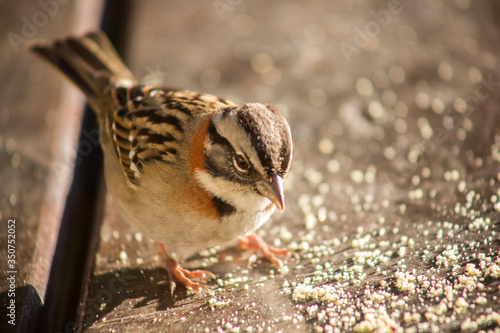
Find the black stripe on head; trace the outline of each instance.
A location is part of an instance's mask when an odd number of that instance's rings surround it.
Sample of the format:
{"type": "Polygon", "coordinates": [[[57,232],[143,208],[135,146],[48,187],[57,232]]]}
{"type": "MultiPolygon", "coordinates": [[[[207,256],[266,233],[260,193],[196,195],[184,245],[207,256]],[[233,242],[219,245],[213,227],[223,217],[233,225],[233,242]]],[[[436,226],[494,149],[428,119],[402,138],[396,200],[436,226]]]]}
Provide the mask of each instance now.
{"type": "Polygon", "coordinates": [[[279,172],[279,175],[283,177],[288,171],[288,170],[290,163],[292,151],[292,148],[291,141],[285,140],[287,141],[284,141],[280,151],[280,156],[279,156],[281,163],[279,172]]]}
{"type": "Polygon", "coordinates": [[[256,151],[262,166],[267,173],[271,175],[275,172],[271,157],[267,149],[266,143],[264,141],[265,137],[265,133],[262,133],[264,129],[258,123],[251,113],[251,109],[248,105],[244,104],[242,107],[241,111],[237,113],[238,121],[243,127],[250,138],[252,145],[256,151]]]}
{"type": "MultiPolygon", "coordinates": [[[[217,151],[221,150],[230,154],[234,153],[234,149],[228,140],[219,134],[219,133],[212,121],[208,128],[209,141],[212,146],[212,150],[216,149],[217,151]]],[[[212,176],[217,177],[227,176],[227,172],[225,170],[225,165],[221,165],[221,160],[215,160],[223,156],[220,154],[210,155],[205,152],[204,160],[206,169],[212,176]]]]}
{"type": "Polygon", "coordinates": [[[243,104],[239,112],[237,113],[238,121],[249,135],[252,145],[255,149],[262,165],[266,173],[271,176],[276,173],[282,176],[286,175],[291,156],[292,144],[289,128],[284,117],[276,107],[270,104],[262,105],[266,110],[254,109],[254,106],[243,104]],[[271,146],[279,148],[278,156],[273,159],[271,146]],[[277,142],[272,142],[269,140],[280,140],[277,142]],[[275,133],[279,134],[277,137],[275,133]]]}
{"type": "Polygon", "coordinates": [[[212,123],[209,125],[208,132],[211,144],[218,144],[233,149],[232,146],[228,140],[220,135],[212,121],[212,123]]]}
{"type": "Polygon", "coordinates": [[[281,176],[285,176],[290,166],[292,155],[293,144],[291,136],[290,129],[284,117],[281,113],[278,108],[271,104],[266,104],[267,109],[271,111],[276,117],[279,121],[277,123],[276,129],[279,131],[282,143],[279,153],[279,158],[278,162],[280,163],[278,173],[281,176]]]}

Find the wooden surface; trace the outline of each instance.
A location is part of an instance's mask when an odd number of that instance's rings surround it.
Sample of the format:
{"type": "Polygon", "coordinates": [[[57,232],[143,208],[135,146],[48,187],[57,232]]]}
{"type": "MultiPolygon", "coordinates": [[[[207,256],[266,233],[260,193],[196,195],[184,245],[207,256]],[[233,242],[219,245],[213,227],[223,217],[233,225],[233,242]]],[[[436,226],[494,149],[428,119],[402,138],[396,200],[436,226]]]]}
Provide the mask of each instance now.
{"type": "MultiPolygon", "coordinates": [[[[296,249],[301,259],[287,259],[283,273],[261,259],[248,268],[246,259],[252,255],[231,243],[183,259],[184,267],[210,269],[218,278],[207,282],[211,293],[192,294],[180,287],[171,297],[168,278],[156,245],[124,222],[107,196],[97,251],[88,259],[94,263],[90,278],[81,287],[82,297],[74,319],[78,332],[342,332],[346,331],[451,332],[499,331],[500,246],[499,233],[500,189],[500,130],[499,9],[496,2],[437,1],[336,1],[289,2],[201,1],[153,1],[132,5],[124,34],[125,57],[132,71],[143,81],[211,93],[238,101],[256,101],[277,104],[288,116],[295,143],[292,173],[286,184],[287,212],[275,215],[259,232],[271,244],[296,249]]],[[[13,168],[6,168],[0,176],[8,181],[1,208],[3,226],[7,216],[33,216],[31,229],[36,230],[39,213],[26,208],[31,196],[23,196],[14,207],[8,198],[13,190],[22,190],[39,199],[28,183],[15,183],[15,179],[30,180],[25,176],[12,177],[13,168]]],[[[49,146],[55,128],[34,120],[31,136],[23,136],[0,121],[2,140],[0,153],[12,158],[4,135],[35,142],[41,151],[49,146]],[[38,132],[48,135],[44,142],[38,132]]],[[[22,248],[29,256],[36,244],[26,239],[22,248]]],[[[43,184],[44,170],[38,162],[32,168],[42,173],[34,183],[43,184]]],[[[42,63],[45,80],[56,79],[42,63]]],[[[28,116],[14,120],[18,124],[33,121],[28,116]]],[[[20,169],[30,167],[23,157],[20,169]]],[[[41,184],[37,192],[46,193],[48,189],[41,184]]],[[[36,268],[25,266],[27,272],[37,272],[36,268]]],[[[12,100],[10,93],[2,101],[12,100]]]]}
{"type": "Polygon", "coordinates": [[[63,32],[80,33],[92,26],[97,27],[99,10],[97,1],[86,1],[87,10],[96,10],[92,16],[77,3],[65,1],[57,2],[1,1],[0,28],[2,38],[0,44],[1,56],[0,75],[1,79],[0,100],[0,158],[1,168],[0,179],[2,193],[0,201],[0,277],[0,295],[1,313],[0,332],[33,332],[51,326],[67,307],[69,303],[57,304],[56,297],[66,297],[73,281],[78,284],[77,288],[81,291],[81,282],[67,275],[65,280],[55,283],[54,279],[60,272],[61,263],[56,259],[63,253],[72,253],[72,259],[64,265],[73,268],[85,265],[85,261],[75,255],[69,247],[61,248],[61,232],[64,228],[63,216],[68,204],[67,197],[74,171],[85,165],[77,140],[82,123],[83,97],[72,87],[55,74],[53,70],[27,50],[29,43],[37,40],[53,38],[63,32]],[[11,251],[15,250],[15,263],[7,262],[8,220],[15,220],[15,244],[11,244],[11,251]],[[15,299],[15,325],[8,324],[7,305],[15,299]],[[7,277],[14,277],[16,289],[12,297],[7,277]]]}
{"type": "Polygon", "coordinates": [[[39,328],[38,319],[41,315],[43,299],[45,295],[67,190],[71,177],[73,166],[72,153],[80,126],[81,101],[76,95],[76,102],[80,106],[75,108],[75,98],[68,94],[61,94],[61,80],[49,74],[52,70],[40,62],[34,62],[32,55],[26,51],[26,42],[55,35],[62,26],[69,26],[75,18],[74,5],[70,3],[53,8],[53,17],[48,16],[37,3],[2,1],[0,29],[1,33],[0,50],[1,55],[0,76],[0,159],[1,167],[0,180],[2,193],[0,197],[0,259],[0,288],[1,312],[0,331],[13,331],[24,332],[39,328]],[[15,244],[9,244],[15,247],[15,267],[7,267],[7,236],[9,219],[15,219],[15,244]],[[16,301],[16,326],[7,324],[6,305],[12,298],[16,301]],[[6,278],[15,276],[15,297],[8,297],[8,286],[6,278]],[[65,119],[65,125],[58,121],[61,117],[65,119]],[[40,19],[35,26],[33,17],[40,19]]]}

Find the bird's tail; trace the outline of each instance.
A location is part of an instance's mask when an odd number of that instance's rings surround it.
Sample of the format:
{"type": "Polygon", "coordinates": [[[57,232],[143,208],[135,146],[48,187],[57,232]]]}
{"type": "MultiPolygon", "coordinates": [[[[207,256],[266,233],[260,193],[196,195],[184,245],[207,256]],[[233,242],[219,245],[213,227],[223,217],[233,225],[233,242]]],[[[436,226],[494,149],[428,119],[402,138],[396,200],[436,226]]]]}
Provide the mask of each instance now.
{"type": "Polygon", "coordinates": [[[51,63],[71,80],[86,96],[91,106],[98,112],[101,108],[102,98],[110,86],[118,80],[127,80],[134,84],[138,82],[125,65],[115,49],[107,37],[104,32],[91,32],[79,37],[69,37],[48,43],[42,42],[36,43],[30,47],[37,54],[51,63]]]}

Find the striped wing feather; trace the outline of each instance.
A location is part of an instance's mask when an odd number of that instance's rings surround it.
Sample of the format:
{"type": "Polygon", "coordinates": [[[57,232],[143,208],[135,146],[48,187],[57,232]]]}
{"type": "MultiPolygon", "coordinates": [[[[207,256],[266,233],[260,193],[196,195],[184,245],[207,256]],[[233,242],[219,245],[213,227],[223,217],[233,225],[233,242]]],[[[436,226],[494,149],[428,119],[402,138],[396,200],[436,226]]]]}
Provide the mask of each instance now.
{"type": "Polygon", "coordinates": [[[131,87],[119,86],[112,88],[111,92],[113,109],[109,116],[113,142],[127,178],[132,186],[137,185],[140,180],[141,173],[144,165],[153,161],[159,161],[163,163],[175,163],[178,156],[178,147],[184,136],[185,125],[194,118],[205,115],[235,104],[229,101],[211,95],[182,90],[176,90],[136,85],[131,87]]]}

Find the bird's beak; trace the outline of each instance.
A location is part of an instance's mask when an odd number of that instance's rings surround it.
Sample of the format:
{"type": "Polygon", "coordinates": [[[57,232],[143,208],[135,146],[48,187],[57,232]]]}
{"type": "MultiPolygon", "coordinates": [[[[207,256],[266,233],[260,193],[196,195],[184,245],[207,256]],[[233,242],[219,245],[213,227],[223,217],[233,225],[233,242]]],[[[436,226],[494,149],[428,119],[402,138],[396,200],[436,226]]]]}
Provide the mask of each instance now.
{"type": "Polygon", "coordinates": [[[257,191],[270,200],[279,210],[284,211],[285,209],[285,200],[283,190],[283,179],[279,175],[275,174],[270,181],[261,181],[257,183],[257,191]]]}

